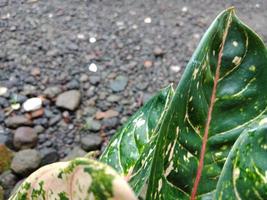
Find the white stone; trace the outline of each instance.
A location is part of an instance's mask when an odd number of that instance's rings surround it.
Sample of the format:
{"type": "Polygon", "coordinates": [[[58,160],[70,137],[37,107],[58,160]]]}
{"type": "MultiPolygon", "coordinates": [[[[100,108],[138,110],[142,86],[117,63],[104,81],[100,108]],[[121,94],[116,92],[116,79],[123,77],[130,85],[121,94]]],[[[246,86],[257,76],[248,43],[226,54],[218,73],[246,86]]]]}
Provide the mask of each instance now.
{"type": "Polygon", "coordinates": [[[77,38],[82,40],[85,39],[85,35],[80,33],[80,34],[77,35],[77,38]]]}
{"type": "Polygon", "coordinates": [[[152,22],[152,19],[150,17],[146,17],[144,20],[144,22],[148,24],[152,22]]]}
{"type": "Polygon", "coordinates": [[[96,38],[94,37],[90,37],[89,40],[90,43],[95,43],[96,42],[96,38]]]}
{"type": "Polygon", "coordinates": [[[4,95],[5,93],[6,95],[7,89],[6,87],[0,87],[0,96],[4,95]]]}
{"type": "Polygon", "coordinates": [[[176,65],[170,67],[171,71],[175,72],[179,72],[181,69],[181,67],[176,65]]]}
{"type": "Polygon", "coordinates": [[[88,68],[89,70],[89,71],[93,72],[97,72],[97,65],[95,63],[91,63],[88,68]]]}
{"type": "Polygon", "coordinates": [[[42,99],[38,97],[34,97],[36,98],[31,98],[27,100],[23,103],[23,109],[28,112],[31,111],[37,110],[37,109],[41,108],[42,104],[42,99]]]}
{"type": "Polygon", "coordinates": [[[188,9],[185,5],[182,9],[182,12],[187,12],[188,10],[188,9]]]}

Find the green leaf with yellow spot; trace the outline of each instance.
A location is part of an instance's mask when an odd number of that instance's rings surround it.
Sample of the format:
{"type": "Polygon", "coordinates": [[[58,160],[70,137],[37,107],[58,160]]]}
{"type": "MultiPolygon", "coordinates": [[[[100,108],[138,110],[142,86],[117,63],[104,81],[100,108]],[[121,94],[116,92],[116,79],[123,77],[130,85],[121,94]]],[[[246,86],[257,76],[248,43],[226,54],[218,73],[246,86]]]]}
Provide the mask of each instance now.
{"type": "Polygon", "coordinates": [[[99,160],[110,165],[129,180],[132,187],[136,193],[139,193],[143,186],[146,182],[150,171],[153,147],[155,147],[155,143],[157,136],[158,129],[160,125],[168,107],[173,94],[173,90],[171,85],[162,90],[153,97],[129,119],[122,128],[122,129],[117,132],[112,139],[99,160]]]}
{"type": "Polygon", "coordinates": [[[266,199],[267,149],[261,148],[262,144],[266,148],[266,141],[267,129],[257,129],[262,124],[266,123],[265,117],[267,102],[267,92],[266,88],[267,74],[267,49],[258,35],[241,22],[236,16],[233,8],[229,8],[218,16],[206,32],[186,68],[165,115],[160,128],[153,157],[146,199],[151,200],[165,199],[164,200],[212,199],[216,200],[221,198],[222,200],[235,199],[239,200],[256,199],[266,199]],[[233,168],[241,171],[232,171],[233,168]],[[256,136],[250,140],[251,135],[256,136]]]}

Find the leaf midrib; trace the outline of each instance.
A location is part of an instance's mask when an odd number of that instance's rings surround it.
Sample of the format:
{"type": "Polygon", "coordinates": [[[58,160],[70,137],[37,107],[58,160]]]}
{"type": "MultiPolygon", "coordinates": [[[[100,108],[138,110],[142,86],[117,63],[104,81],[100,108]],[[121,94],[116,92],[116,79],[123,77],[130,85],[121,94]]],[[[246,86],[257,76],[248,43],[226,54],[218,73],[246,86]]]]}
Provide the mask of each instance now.
{"type": "Polygon", "coordinates": [[[204,131],[204,135],[203,137],[201,150],[199,162],[197,172],[196,178],[194,184],[191,195],[191,200],[195,200],[199,183],[201,178],[202,173],[204,164],[204,160],[207,142],[208,140],[208,135],[211,121],[212,117],[212,114],[216,99],[217,86],[219,81],[220,75],[220,68],[221,68],[223,52],[225,43],[229,30],[229,29],[232,19],[233,10],[230,10],[229,16],[228,16],[225,30],[223,33],[222,43],[221,43],[219,52],[218,56],[218,60],[216,68],[215,76],[213,86],[212,92],[210,100],[210,104],[208,109],[208,113],[205,127],[204,131]]]}

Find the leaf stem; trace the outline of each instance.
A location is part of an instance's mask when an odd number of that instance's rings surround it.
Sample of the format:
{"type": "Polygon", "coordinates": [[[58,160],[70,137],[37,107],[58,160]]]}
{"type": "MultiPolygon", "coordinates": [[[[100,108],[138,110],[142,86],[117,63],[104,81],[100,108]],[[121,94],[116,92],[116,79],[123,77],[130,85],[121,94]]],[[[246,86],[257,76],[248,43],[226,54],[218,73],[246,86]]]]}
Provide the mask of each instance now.
{"type": "Polygon", "coordinates": [[[230,19],[231,19],[232,12],[230,11],[229,17],[227,20],[226,28],[223,34],[222,43],[221,43],[219,52],[218,57],[217,67],[216,69],[214,81],[210,103],[208,110],[208,114],[204,132],[201,151],[199,164],[198,166],[196,178],[194,184],[192,191],[190,200],[195,200],[199,183],[201,178],[202,173],[204,164],[204,159],[206,148],[208,137],[209,129],[212,116],[213,108],[215,103],[217,87],[218,82],[220,75],[220,71],[223,53],[223,51],[226,39],[230,25],[231,21],[230,19]]]}

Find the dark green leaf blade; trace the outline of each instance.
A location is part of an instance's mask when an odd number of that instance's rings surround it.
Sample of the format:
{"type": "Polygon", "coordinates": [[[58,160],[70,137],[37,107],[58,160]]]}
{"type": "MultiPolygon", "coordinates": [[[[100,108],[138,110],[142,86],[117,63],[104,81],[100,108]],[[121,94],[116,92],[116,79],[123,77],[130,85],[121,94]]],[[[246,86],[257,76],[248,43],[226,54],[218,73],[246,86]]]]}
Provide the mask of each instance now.
{"type": "Polygon", "coordinates": [[[228,155],[233,145],[242,132],[266,113],[267,97],[267,93],[264,87],[267,79],[267,53],[266,48],[261,39],[238,19],[235,15],[233,8],[230,8],[219,15],[203,37],[197,49],[189,63],[180,82],[167,112],[164,118],[160,129],[152,166],[148,187],[147,200],[165,199],[169,200],[176,199],[190,199],[196,178],[199,165],[203,138],[205,130],[208,129],[208,139],[206,145],[206,150],[204,156],[204,163],[200,181],[197,190],[197,199],[203,199],[212,197],[216,188],[217,183],[228,155]],[[211,101],[214,92],[214,102],[211,101]],[[210,124],[207,122],[210,117],[210,124]],[[217,71],[219,75],[216,79],[217,71]]]}
{"type": "MultiPolygon", "coordinates": [[[[148,151],[147,147],[157,136],[157,131],[160,124],[169,104],[173,94],[173,89],[171,85],[162,90],[151,99],[128,120],[121,130],[116,133],[105,150],[100,159],[101,161],[110,165],[120,173],[132,180],[133,178],[135,180],[132,175],[133,170],[138,171],[136,165],[139,161],[140,164],[140,158],[145,159],[149,159],[145,156],[152,156],[151,154],[143,153],[148,151]]],[[[145,179],[143,179],[138,181],[138,184],[134,186],[136,187],[135,193],[139,193],[147,178],[141,177],[145,179]]],[[[143,166],[138,164],[138,168],[143,166]]],[[[148,170],[147,168],[142,170],[144,171],[148,170]]]]}
{"type": "Polygon", "coordinates": [[[234,145],[228,157],[218,182],[215,198],[219,200],[222,199],[232,200],[239,199],[251,199],[255,200],[257,199],[262,200],[267,199],[267,132],[267,125],[258,127],[249,131],[244,131],[240,136],[234,145]]]}

